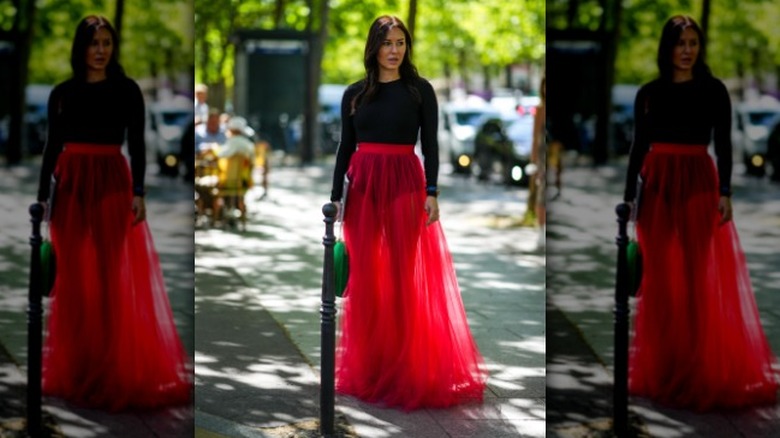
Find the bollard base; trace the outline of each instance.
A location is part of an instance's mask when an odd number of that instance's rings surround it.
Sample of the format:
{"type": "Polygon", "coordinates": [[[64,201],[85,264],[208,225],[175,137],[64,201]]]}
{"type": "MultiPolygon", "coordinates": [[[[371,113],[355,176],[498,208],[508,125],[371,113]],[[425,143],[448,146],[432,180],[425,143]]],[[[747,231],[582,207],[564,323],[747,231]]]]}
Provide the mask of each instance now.
{"type": "MultiPolygon", "coordinates": [[[[27,420],[22,416],[3,419],[0,422],[0,437],[7,438],[29,438],[27,430],[27,420]]],[[[42,418],[42,428],[39,437],[44,438],[65,438],[65,435],[59,430],[53,417],[44,411],[42,418]]]]}
{"type": "Polygon", "coordinates": [[[574,425],[557,427],[548,430],[547,436],[561,438],[651,438],[646,426],[640,417],[632,413],[629,414],[628,433],[626,437],[617,437],[613,431],[613,423],[611,418],[598,418],[586,423],[574,425]]]}
{"type": "MultiPolygon", "coordinates": [[[[262,429],[263,433],[270,437],[279,438],[321,438],[320,430],[320,424],[318,420],[309,420],[279,427],[267,429],[262,429]]],[[[337,414],[335,418],[335,433],[330,437],[337,438],[358,438],[357,434],[347,420],[345,416],[341,414],[337,414]]]]}

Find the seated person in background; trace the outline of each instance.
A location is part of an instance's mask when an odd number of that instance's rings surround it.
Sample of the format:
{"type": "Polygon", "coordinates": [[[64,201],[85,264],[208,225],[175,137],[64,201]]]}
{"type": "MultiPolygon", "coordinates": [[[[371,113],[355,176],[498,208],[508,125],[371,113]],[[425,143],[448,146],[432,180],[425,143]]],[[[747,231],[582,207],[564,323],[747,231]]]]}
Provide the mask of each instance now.
{"type": "Polygon", "coordinates": [[[242,117],[237,116],[231,118],[227,123],[227,139],[219,149],[217,156],[220,158],[228,158],[238,154],[245,155],[253,164],[255,156],[255,148],[253,142],[247,138],[244,134],[247,129],[247,121],[242,117]]]}
{"type": "Polygon", "coordinates": [[[225,132],[220,123],[220,112],[216,109],[211,109],[209,112],[208,117],[205,123],[198,124],[195,128],[195,145],[196,153],[204,152],[204,150],[210,149],[213,143],[222,144],[226,142],[227,138],[225,132]]]}

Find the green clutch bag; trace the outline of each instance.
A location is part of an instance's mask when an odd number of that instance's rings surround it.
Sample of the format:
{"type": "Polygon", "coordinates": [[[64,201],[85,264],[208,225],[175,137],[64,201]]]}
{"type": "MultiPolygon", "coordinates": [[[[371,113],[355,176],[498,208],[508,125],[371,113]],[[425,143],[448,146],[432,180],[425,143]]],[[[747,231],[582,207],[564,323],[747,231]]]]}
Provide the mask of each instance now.
{"type": "Polygon", "coordinates": [[[44,240],[40,247],[40,257],[42,273],[42,281],[43,285],[42,294],[44,296],[50,296],[56,277],[56,260],[53,246],[50,240],[44,240]]]}
{"type": "Polygon", "coordinates": [[[642,256],[640,246],[636,240],[631,240],[628,244],[626,252],[627,256],[627,262],[629,274],[629,294],[634,297],[636,297],[641,283],[642,271],[642,256]]]}
{"type": "Polygon", "coordinates": [[[344,292],[346,287],[349,274],[349,259],[344,241],[340,240],[334,244],[334,259],[335,281],[335,293],[337,297],[343,297],[344,292]]]}

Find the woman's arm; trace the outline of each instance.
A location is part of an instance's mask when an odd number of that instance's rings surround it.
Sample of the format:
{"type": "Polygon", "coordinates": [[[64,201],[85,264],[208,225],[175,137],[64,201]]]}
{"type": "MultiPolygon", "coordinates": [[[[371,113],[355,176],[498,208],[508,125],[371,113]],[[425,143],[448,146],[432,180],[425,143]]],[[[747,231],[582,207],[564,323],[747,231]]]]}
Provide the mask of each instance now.
{"type": "Polygon", "coordinates": [[[731,133],[732,113],[730,98],[727,90],[725,86],[722,82],[715,80],[713,94],[714,99],[713,108],[715,112],[714,123],[713,136],[715,151],[717,159],[717,167],[719,179],[719,191],[722,196],[731,196],[731,175],[733,166],[731,133]]]}
{"type": "Polygon", "coordinates": [[[341,140],[337,152],[332,184],[331,201],[335,202],[341,200],[342,196],[344,177],[348,168],[351,157],[356,149],[356,137],[351,113],[351,101],[357,89],[354,85],[346,89],[342,98],[341,109],[341,140]]]}
{"type": "Polygon", "coordinates": [[[421,79],[420,83],[421,105],[420,137],[421,149],[424,159],[424,163],[426,191],[429,196],[437,196],[438,192],[437,179],[438,181],[439,159],[438,136],[438,105],[435,93],[432,86],[428,81],[421,79]]]}
{"type": "Polygon", "coordinates": [[[145,114],[145,107],[142,92],[136,83],[130,79],[127,79],[128,118],[127,133],[128,151],[130,156],[130,160],[132,175],[132,186],[134,196],[144,196],[145,192],[144,184],[146,165],[146,148],[144,136],[145,114]]]}
{"type": "Polygon", "coordinates": [[[633,202],[636,197],[636,188],[637,178],[642,166],[645,156],[649,149],[649,143],[647,121],[649,109],[649,99],[648,86],[646,85],[639,90],[636,97],[634,108],[634,138],[630,149],[629,162],[624,192],[624,202],[633,202]]]}
{"type": "Polygon", "coordinates": [[[43,158],[39,182],[37,200],[40,202],[47,202],[49,197],[51,177],[56,165],[57,159],[63,147],[62,132],[62,125],[60,116],[62,109],[62,85],[54,88],[49,97],[47,110],[48,116],[48,129],[46,142],[43,154],[43,158]]]}

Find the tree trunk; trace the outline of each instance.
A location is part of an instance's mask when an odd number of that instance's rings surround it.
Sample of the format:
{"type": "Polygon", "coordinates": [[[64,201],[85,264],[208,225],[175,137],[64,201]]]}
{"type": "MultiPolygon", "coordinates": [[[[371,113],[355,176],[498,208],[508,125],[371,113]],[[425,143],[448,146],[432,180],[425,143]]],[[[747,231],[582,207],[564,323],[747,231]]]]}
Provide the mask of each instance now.
{"type": "Polygon", "coordinates": [[[701,19],[701,23],[700,23],[704,41],[708,41],[708,33],[709,21],[711,6],[711,0],[703,0],[703,6],[701,19]]]}
{"type": "Polygon", "coordinates": [[[304,114],[304,128],[301,152],[301,164],[309,164],[314,161],[315,153],[321,151],[321,143],[320,126],[318,118],[319,110],[319,104],[318,91],[320,86],[322,70],[322,61],[324,54],[324,44],[328,36],[329,6],[328,0],[320,0],[317,5],[318,27],[315,34],[314,18],[315,14],[314,0],[307,0],[310,6],[310,15],[307,24],[307,31],[309,35],[309,50],[307,75],[306,98],[304,114]]]}
{"type": "Polygon", "coordinates": [[[36,11],[35,0],[15,0],[14,5],[17,11],[13,24],[11,33],[15,47],[11,71],[12,84],[9,97],[10,105],[10,116],[9,137],[6,149],[6,160],[8,165],[14,165],[20,163],[22,158],[22,153],[27,143],[26,128],[24,123],[26,103],[25,91],[27,86],[29,67],[29,62],[36,11]]]}
{"type": "Polygon", "coordinates": [[[604,53],[604,76],[602,94],[597,111],[596,132],[592,149],[594,165],[606,164],[609,156],[609,142],[610,116],[612,109],[612,91],[615,75],[615,64],[617,57],[618,43],[620,36],[620,29],[622,18],[622,1],[611,1],[612,10],[608,10],[609,0],[602,0],[602,4],[605,14],[609,12],[612,17],[611,27],[607,29],[608,20],[604,19],[601,24],[602,46],[604,53]]]}
{"type": "Polygon", "coordinates": [[[449,62],[445,62],[443,68],[443,72],[445,79],[445,95],[448,101],[452,101],[452,75],[451,68],[449,62]]]}
{"type": "Polygon", "coordinates": [[[483,93],[487,100],[491,98],[493,94],[491,76],[491,69],[489,65],[483,65],[483,93]]]}
{"type": "Polygon", "coordinates": [[[116,8],[114,20],[113,24],[116,31],[118,40],[116,45],[114,46],[114,50],[117,51],[117,59],[120,59],[119,56],[120,55],[119,50],[121,46],[122,36],[122,27],[125,3],[124,0],[116,0],[116,8]]]}
{"type": "Polygon", "coordinates": [[[276,0],[275,4],[274,13],[274,25],[276,29],[282,28],[283,24],[284,13],[285,7],[285,0],[276,0]]]}
{"type": "Polygon", "coordinates": [[[466,94],[469,94],[471,90],[470,81],[470,77],[468,69],[467,60],[467,53],[465,49],[460,49],[458,55],[459,53],[459,67],[460,73],[463,83],[463,88],[466,94]]]}
{"type": "Polygon", "coordinates": [[[417,0],[409,0],[409,14],[408,19],[406,24],[412,38],[414,38],[417,9],[417,0]]]}
{"type": "Polygon", "coordinates": [[[579,0],[569,0],[568,4],[567,17],[567,25],[569,29],[573,29],[575,26],[576,19],[578,12],[579,4],[579,0]]]}

